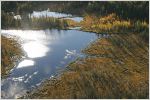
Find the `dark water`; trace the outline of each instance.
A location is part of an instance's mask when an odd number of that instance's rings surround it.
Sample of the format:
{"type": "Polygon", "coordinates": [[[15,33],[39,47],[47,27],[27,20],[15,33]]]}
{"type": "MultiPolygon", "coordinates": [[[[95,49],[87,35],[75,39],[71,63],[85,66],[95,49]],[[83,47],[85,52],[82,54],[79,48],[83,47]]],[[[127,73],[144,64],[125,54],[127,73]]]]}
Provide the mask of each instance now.
{"type": "Polygon", "coordinates": [[[6,79],[2,80],[2,84],[1,89],[2,98],[16,98],[21,95],[22,95],[27,91],[25,90],[29,90],[34,87],[37,86],[44,80],[54,76],[60,69],[64,69],[66,65],[70,62],[74,60],[78,57],[82,57],[84,55],[81,53],[81,49],[84,49],[89,43],[97,38],[97,35],[93,33],[88,32],[84,32],[77,30],[61,30],[53,29],[55,30],[50,30],[46,29],[48,30],[3,30],[1,31],[2,35],[6,35],[8,37],[12,37],[15,39],[19,39],[21,45],[26,54],[26,55],[11,72],[10,76],[6,79]]]}

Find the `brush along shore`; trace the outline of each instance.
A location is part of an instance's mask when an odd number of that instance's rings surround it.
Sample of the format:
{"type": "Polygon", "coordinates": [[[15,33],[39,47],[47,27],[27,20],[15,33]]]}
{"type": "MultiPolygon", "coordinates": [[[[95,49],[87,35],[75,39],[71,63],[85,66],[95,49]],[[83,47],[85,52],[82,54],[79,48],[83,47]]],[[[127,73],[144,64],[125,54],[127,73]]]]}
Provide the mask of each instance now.
{"type": "Polygon", "coordinates": [[[16,63],[20,58],[21,60],[21,57],[23,54],[22,50],[19,43],[15,40],[11,38],[6,38],[6,37],[2,35],[1,38],[1,60],[2,58],[1,63],[1,77],[3,78],[9,75],[11,68],[12,70],[15,65],[15,61],[16,63]]]}

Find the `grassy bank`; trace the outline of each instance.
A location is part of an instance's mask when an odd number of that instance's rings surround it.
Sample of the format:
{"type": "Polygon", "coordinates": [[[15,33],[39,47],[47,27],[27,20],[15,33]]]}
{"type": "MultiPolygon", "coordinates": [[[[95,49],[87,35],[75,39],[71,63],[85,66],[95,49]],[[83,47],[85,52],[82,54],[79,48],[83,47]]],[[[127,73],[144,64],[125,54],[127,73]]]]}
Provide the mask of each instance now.
{"type": "Polygon", "coordinates": [[[10,38],[6,38],[5,36],[1,36],[1,42],[2,40],[1,45],[1,76],[2,78],[8,75],[11,69],[14,67],[15,63],[16,62],[20,59],[22,54],[23,54],[19,44],[17,43],[18,42],[10,38]]]}
{"type": "Polygon", "coordinates": [[[65,72],[58,78],[51,79],[42,84],[39,88],[34,90],[34,91],[28,93],[24,98],[81,98],[106,98],[116,98],[148,98],[149,92],[149,87],[148,89],[149,84],[149,80],[148,75],[149,75],[148,66],[148,59],[149,61],[148,52],[148,45],[149,44],[144,41],[142,41],[142,39],[139,35],[133,34],[114,34],[116,35],[111,35],[111,37],[99,39],[93,43],[82,52],[87,53],[88,57],[81,59],[78,60],[68,66],[68,71],[65,72]]]}

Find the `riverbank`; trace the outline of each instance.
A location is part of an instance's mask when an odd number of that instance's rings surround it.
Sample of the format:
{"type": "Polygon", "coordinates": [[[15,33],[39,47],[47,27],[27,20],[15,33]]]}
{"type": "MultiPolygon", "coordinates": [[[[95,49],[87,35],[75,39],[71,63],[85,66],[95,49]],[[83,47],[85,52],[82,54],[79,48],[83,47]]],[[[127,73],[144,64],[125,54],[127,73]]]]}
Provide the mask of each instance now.
{"type": "Polygon", "coordinates": [[[39,88],[34,90],[34,91],[28,93],[28,95],[24,97],[27,98],[66,98],[89,98],[112,98],[148,98],[148,86],[149,81],[148,76],[149,75],[148,68],[148,43],[143,42],[139,36],[135,34],[128,34],[124,35],[120,34],[122,35],[113,35],[107,38],[98,39],[83,51],[84,53],[88,55],[87,58],[78,60],[68,66],[68,71],[65,72],[58,78],[51,79],[42,84],[39,88]]]}
{"type": "Polygon", "coordinates": [[[149,25],[146,21],[134,20],[125,20],[121,18],[117,15],[114,13],[110,14],[104,16],[98,17],[92,15],[88,15],[84,17],[83,21],[80,22],[81,27],[82,26],[81,30],[85,31],[94,32],[100,34],[104,33],[113,34],[123,34],[132,33],[132,32],[136,33],[142,37],[145,41],[148,41],[149,39],[149,25]]]}
{"type": "Polygon", "coordinates": [[[11,68],[12,70],[15,65],[15,61],[16,62],[20,59],[23,54],[23,53],[20,46],[17,41],[10,38],[6,38],[5,36],[1,36],[1,42],[2,40],[1,45],[1,49],[2,47],[1,52],[1,59],[2,57],[1,64],[1,77],[3,78],[8,76],[10,72],[11,68]]]}

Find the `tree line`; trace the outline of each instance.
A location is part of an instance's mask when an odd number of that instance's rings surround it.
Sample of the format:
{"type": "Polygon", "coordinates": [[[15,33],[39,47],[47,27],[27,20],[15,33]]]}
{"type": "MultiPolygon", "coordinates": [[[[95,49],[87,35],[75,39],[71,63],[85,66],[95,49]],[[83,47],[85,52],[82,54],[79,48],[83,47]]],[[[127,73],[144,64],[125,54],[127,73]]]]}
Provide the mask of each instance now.
{"type": "MultiPolygon", "coordinates": [[[[2,21],[2,25],[1,23],[2,28],[7,27],[13,26],[17,27],[19,26],[21,22],[17,20],[14,20],[13,17],[12,12],[16,14],[18,14],[22,16],[27,15],[35,10],[44,10],[48,8],[50,9],[50,11],[60,12],[67,13],[80,16],[94,15],[99,17],[109,15],[107,14],[115,13],[122,19],[136,21],[138,20],[143,21],[147,21],[145,22],[149,23],[149,2],[147,1],[58,1],[60,2],[56,1],[2,1],[1,4],[2,16],[1,14],[2,21]]],[[[25,16],[22,20],[25,20],[24,23],[26,20],[25,16]]]]}

